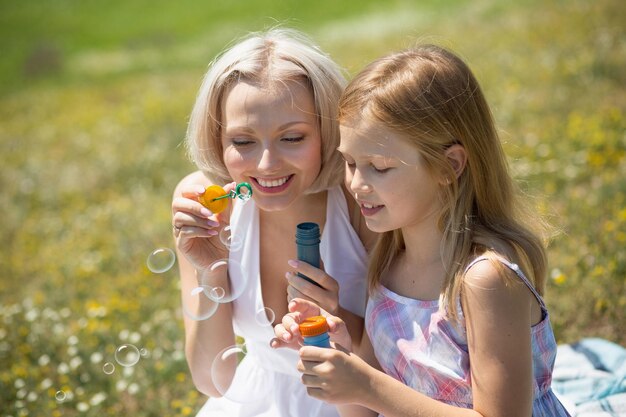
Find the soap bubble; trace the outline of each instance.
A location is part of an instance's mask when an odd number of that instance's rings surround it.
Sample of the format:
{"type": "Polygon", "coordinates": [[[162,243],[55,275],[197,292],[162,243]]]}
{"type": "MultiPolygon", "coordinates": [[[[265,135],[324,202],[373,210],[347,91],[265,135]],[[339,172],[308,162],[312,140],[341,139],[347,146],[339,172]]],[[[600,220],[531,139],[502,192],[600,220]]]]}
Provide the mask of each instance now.
{"type": "Polygon", "coordinates": [[[224,288],[220,287],[215,287],[211,289],[209,293],[209,297],[218,302],[225,296],[225,292],[224,288]]]}
{"type": "Polygon", "coordinates": [[[139,351],[139,352],[142,357],[144,357],[148,356],[148,350],[145,348],[141,348],[139,351]]]}
{"type": "Polygon", "coordinates": [[[272,326],[275,319],[275,314],[272,309],[267,307],[263,307],[258,310],[255,315],[255,319],[256,323],[263,327],[272,326]]]}
{"type": "Polygon", "coordinates": [[[218,354],[212,364],[211,369],[212,381],[216,389],[221,395],[230,400],[240,404],[257,402],[269,396],[274,386],[273,381],[273,373],[269,372],[261,367],[250,358],[246,357],[247,353],[247,349],[245,344],[237,344],[226,348],[218,354]]]}
{"type": "Polygon", "coordinates": [[[237,233],[234,232],[230,225],[227,225],[221,229],[219,234],[219,238],[222,244],[231,251],[236,251],[240,250],[243,246],[244,240],[241,232],[237,233]]]}
{"type": "Polygon", "coordinates": [[[135,365],[140,359],[140,354],[138,348],[131,344],[124,344],[119,346],[115,352],[115,359],[117,363],[123,366],[128,367],[135,365]]]}
{"type": "Polygon", "coordinates": [[[115,367],[113,363],[108,362],[103,365],[103,372],[108,375],[112,374],[115,370],[115,367]]]}
{"type": "Polygon", "coordinates": [[[217,301],[211,297],[210,293],[214,290],[213,287],[201,284],[192,290],[188,296],[184,294],[182,308],[185,315],[192,320],[197,321],[206,320],[215,314],[219,305],[217,301]]]}
{"type": "Polygon", "coordinates": [[[212,264],[206,269],[201,272],[199,278],[200,286],[207,289],[206,294],[214,301],[220,303],[227,303],[232,301],[239,297],[243,293],[247,286],[249,281],[249,274],[237,273],[241,268],[240,264],[233,260],[223,259],[219,259],[212,264]],[[231,280],[229,271],[234,272],[239,276],[237,280],[231,280]]]}
{"type": "Polygon", "coordinates": [[[67,397],[66,393],[62,390],[60,390],[55,393],[55,399],[59,402],[64,402],[67,397]]]}
{"type": "Polygon", "coordinates": [[[167,248],[158,248],[149,255],[147,259],[147,265],[150,271],[157,273],[163,273],[167,271],[174,265],[175,261],[175,254],[171,249],[167,248]]]}

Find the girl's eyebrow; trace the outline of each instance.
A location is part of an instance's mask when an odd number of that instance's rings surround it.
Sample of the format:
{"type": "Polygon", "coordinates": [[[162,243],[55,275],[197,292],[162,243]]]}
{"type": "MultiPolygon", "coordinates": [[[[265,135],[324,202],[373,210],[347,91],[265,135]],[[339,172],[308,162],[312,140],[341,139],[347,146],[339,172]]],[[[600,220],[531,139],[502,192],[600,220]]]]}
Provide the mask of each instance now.
{"type": "MultiPolygon", "coordinates": [[[[393,155],[375,154],[372,153],[368,154],[364,154],[360,155],[360,158],[372,158],[395,159],[399,159],[397,155],[393,155]]],[[[335,149],[342,154],[352,156],[344,150],[342,150],[339,146],[335,149]]]]}

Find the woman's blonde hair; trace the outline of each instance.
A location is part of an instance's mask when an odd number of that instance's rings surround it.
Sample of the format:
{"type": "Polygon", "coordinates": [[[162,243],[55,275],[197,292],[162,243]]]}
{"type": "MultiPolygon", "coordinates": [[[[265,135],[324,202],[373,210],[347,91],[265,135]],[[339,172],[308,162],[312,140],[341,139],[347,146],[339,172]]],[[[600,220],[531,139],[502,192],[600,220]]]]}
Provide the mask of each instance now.
{"type": "MultiPolygon", "coordinates": [[[[443,205],[438,221],[443,237],[441,251],[447,274],[442,292],[444,305],[450,316],[457,318],[456,302],[460,295],[464,271],[471,259],[480,253],[491,252],[491,248],[518,264],[539,292],[543,293],[546,271],[546,253],[539,231],[532,228],[537,224],[533,213],[521,198],[509,173],[506,158],[496,130],[491,112],[478,83],[468,66],[453,53],[435,45],[423,45],[378,59],[369,65],[350,82],[340,100],[339,111],[339,123],[354,123],[365,117],[369,117],[396,132],[415,146],[437,178],[449,179],[449,185],[443,180],[440,193],[443,205]],[[445,155],[446,149],[457,144],[463,146],[467,156],[466,167],[458,178],[445,155]]],[[[400,229],[383,233],[372,253],[368,278],[370,290],[376,287],[396,257],[405,248],[400,229]]]]}
{"type": "Polygon", "coordinates": [[[186,146],[191,159],[213,183],[220,184],[232,181],[223,161],[223,151],[221,143],[222,101],[228,88],[239,80],[246,80],[270,88],[283,88],[288,81],[302,82],[309,88],[313,96],[322,144],[321,154],[322,164],[319,175],[307,192],[312,194],[342,182],[344,167],[340,154],[335,150],[339,144],[339,129],[336,117],[338,101],[346,82],[342,72],[333,60],[316,46],[302,33],[293,29],[275,28],[267,31],[252,33],[221,54],[210,64],[199,91],[191,114],[186,137],[186,146]]]}

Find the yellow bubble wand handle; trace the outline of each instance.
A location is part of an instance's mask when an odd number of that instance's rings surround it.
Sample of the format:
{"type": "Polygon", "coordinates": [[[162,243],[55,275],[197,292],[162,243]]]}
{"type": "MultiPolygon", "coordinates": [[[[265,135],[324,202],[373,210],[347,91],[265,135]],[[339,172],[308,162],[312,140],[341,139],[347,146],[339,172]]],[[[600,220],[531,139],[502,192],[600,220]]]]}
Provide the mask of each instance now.
{"type": "Polygon", "coordinates": [[[227,192],[221,187],[216,185],[212,185],[206,188],[205,192],[198,198],[199,202],[204,206],[210,209],[214,213],[219,213],[227,207],[229,198],[233,199],[238,198],[246,202],[252,195],[252,188],[250,184],[245,182],[242,182],[236,186],[234,190],[227,192]]]}

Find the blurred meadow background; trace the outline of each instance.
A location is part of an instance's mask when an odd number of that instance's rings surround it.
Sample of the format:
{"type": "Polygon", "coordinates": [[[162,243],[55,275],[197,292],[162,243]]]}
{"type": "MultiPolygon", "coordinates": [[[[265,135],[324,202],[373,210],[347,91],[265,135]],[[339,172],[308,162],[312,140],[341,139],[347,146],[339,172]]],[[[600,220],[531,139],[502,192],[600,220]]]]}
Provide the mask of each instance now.
{"type": "Polygon", "coordinates": [[[203,74],[212,58],[236,37],[280,23],[306,31],[351,74],[379,55],[423,40],[438,43],[457,51],[473,68],[491,104],[516,177],[559,233],[550,244],[550,276],[546,297],[559,343],[574,342],[584,337],[603,337],[626,346],[626,8],[621,0],[419,1],[330,0],[190,1],[137,0],[83,1],[72,0],[19,2],[0,0],[0,209],[3,213],[0,225],[0,416],[186,416],[195,414],[205,399],[193,387],[183,355],[183,334],[176,265],[164,273],[153,273],[146,265],[147,256],[157,248],[171,248],[170,197],[177,180],[193,169],[182,146],[188,116],[203,74]],[[116,348],[128,342],[146,351],[135,366],[122,367],[113,360],[116,348]],[[102,371],[105,362],[117,365],[112,375],[102,371]]]}

